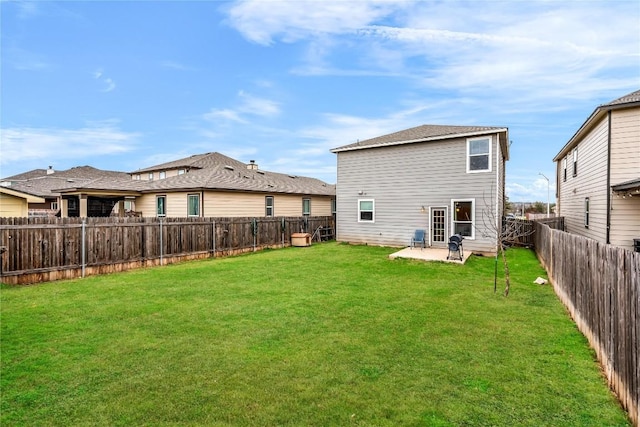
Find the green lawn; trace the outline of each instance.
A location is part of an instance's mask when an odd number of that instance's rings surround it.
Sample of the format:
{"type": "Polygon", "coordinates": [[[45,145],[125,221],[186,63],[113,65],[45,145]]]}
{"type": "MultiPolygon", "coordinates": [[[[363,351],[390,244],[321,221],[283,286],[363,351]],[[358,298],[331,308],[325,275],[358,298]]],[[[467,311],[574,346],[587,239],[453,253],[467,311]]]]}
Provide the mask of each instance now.
{"type": "Polygon", "coordinates": [[[26,425],[194,425],[317,426],[342,425],[413,426],[626,426],[630,424],[602,377],[591,350],[549,287],[531,283],[544,274],[532,251],[509,249],[512,284],[509,298],[493,292],[494,259],[473,256],[465,265],[387,259],[393,249],[328,243],[305,248],[272,250],[231,258],[202,261],[28,287],[1,287],[1,425],[26,425]]]}

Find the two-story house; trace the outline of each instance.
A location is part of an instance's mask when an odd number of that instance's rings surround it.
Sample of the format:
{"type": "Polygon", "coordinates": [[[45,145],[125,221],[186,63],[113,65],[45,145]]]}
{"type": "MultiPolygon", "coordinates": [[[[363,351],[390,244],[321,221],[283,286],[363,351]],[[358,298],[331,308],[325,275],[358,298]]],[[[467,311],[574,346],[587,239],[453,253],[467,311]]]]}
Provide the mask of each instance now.
{"type": "Polygon", "coordinates": [[[614,245],[632,250],[634,246],[634,239],[640,239],[640,90],[597,107],[573,136],[553,159],[556,163],[557,199],[557,213],[565,218],[565,231],[594,239],[600,242],[614,245]]]}
{"type": "Polygon", "coordinates": [[[337,215],[336,224],[338,241],[389,246],[407,246],[415,230],[421,229],[427,231],[429,246],[446,247],[451,234],[463,235],[465,250],[490,253],[497,251],[497,233],[501,228],[504,204],[505,163],[509,157],[508,128],[502,127],[421,125],[417,127],[335,148],[331,151],[337,154],[337,215]]]}

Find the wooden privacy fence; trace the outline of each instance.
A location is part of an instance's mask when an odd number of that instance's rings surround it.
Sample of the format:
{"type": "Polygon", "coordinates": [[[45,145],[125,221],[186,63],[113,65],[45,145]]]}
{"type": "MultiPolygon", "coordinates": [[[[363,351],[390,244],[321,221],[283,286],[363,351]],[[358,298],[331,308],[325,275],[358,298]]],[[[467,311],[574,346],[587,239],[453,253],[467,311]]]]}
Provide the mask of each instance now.
{"type": "Polygon", "coordinates": [[[334,217],[322,217],[225,218],[65,218],[0,218],[0,246],[2,250],[0,268],[1,282],[11,284],[24,284],[101,274],[148,266],[161,265],[184,260],[229,255],[271,247],[283,247],[291,244],[291,234],[301,232],[312,234],[319,229],[323,230],[322,239],[332,238],[335,227],[334,217]]]}
{"type": "Polygon", "coordinates": [[[543,224],[536,223],[535,248],[538,257],[548,273],[556,293],[568,309],[580,330],[587,338],[594,349],[607,377],[610,386],[618,396],[634,424],[639,425],[640,419],[640,254],[583,237],[552,229],[543,224]]]}

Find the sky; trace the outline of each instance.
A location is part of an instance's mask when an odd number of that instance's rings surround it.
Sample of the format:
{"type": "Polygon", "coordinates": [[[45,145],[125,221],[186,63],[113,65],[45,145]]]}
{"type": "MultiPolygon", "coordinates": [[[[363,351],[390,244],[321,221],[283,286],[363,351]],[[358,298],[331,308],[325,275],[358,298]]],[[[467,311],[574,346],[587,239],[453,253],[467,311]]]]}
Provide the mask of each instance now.
{"type": "Polygon", "coordinates": [[[510,201],[547,201],[548,189],[554,202],[555,167],[552,159],[598,106],[640,89],[640,1],[575,1],[255,1],[0,1],[0,177],[6,177],[37,168],[65,169],[84,165],[127,172],[192,155],[216,151],[244,162],[255,160],[263,170],[314,177],[336,183],[336,156],[330,149],[424,124],[508,127],[511,144],[505,188],[510,201]]]}

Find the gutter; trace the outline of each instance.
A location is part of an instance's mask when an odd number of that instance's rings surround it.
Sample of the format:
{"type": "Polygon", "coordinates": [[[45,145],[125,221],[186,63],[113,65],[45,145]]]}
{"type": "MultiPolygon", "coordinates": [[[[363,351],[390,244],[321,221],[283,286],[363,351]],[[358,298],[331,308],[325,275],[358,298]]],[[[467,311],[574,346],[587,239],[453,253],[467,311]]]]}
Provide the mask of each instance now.
{"type": "Polygon", "coordinates": [[[611,130],[612,126],[611,121],[611,110],[609,110],[607,118],[608,122],[607,139],[607,167],[606,190],[607,194],[606,201],[606,244],[610,244],[610,237],[611,215],[611,190],[610,186],[611,172],[611,130]]]}

